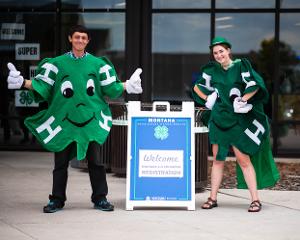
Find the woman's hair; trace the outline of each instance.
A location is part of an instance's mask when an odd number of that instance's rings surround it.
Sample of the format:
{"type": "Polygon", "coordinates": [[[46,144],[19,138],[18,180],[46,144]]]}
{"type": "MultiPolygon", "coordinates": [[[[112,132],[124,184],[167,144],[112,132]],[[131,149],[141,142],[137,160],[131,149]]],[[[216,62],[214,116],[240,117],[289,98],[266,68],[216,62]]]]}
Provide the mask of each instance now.
{"type": "Polygon", "coordinates": [[[231,49],[227,44],[223,43],[216,45],[211,48],[211,52],[212,51],[214,47],[220,45],[226,49],[229,50],[227,49],[231,49]]]}
{"type": "Polygon", "coordinates": [[[75,25],[73,26],[69,29],[69,31],[68,36],[72,37],[75,32],[85,33],[87,34],[89,39],[90,39],[90,34],[87,28],[81,25],[75,25]]]}

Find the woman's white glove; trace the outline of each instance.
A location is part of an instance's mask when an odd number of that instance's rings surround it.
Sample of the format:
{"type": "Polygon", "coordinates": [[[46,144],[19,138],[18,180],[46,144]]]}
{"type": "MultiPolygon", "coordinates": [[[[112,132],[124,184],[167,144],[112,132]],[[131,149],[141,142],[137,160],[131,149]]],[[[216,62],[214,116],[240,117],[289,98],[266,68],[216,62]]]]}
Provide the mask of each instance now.
{"type": "Polygon", "coordinates": [[[141,81],[140,74],[142,73],[142,69],[141,68],[137,68],[130,78],[130,79],[126,81],[125,86],[126,90],[128,94],[138,94],[142,93],[141,81]]]}
{"type": "Polygon", "coordinates": [[[248,113],[251,109],[252,111],[253,106],[252,104],[248,104],[247,101],[242,100],[242,98],[240,97],[236,97],[233,102],[233,106],[235,114],[236,113],[248,113]]]}
{"type": "Polygon", "coordinates": [[[9,70],[9,74],[7,79],[8,85],[8,89],[19,89],[23,87],[25,83],[25,81],[23,77],[20,73],[20,71],[17,71],[17,70],[13,64],[9,62],[7,65],[7,66],[9,70]]]}
{"type": "Polygon", "coordinates": [[[205,105],[207,108],[211,110],[213,107],[218,97],[218,94],[215,90],[214,92],[207,96],[206,102],[205,105]]]}

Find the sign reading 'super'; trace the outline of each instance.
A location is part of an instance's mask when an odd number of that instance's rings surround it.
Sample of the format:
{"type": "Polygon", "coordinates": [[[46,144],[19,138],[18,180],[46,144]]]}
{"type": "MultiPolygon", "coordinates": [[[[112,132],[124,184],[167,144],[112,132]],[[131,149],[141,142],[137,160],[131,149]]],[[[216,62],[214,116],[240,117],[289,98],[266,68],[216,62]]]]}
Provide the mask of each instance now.
{"type": "Polygon", "coordinates": [[[127,196],[126,209],[131,210],[135,207],[185,207],[190,210],[194,210],[194,145],[193,126],[194,118],[193,103],[185,102],[183,104],[182,111],[173,112],[168,110],[164,112],[154,110],[152,111],[140,111],[139,102],[129,102],[128,113],[128,151],[127,174],[127,196]]]}
{"type": "Polygon", "coordinates": [[[38,43],[24,43],[20,44],[16,44],[15,47],[15,56],[16,60],[40,60],[40,44],[38,43]]]}

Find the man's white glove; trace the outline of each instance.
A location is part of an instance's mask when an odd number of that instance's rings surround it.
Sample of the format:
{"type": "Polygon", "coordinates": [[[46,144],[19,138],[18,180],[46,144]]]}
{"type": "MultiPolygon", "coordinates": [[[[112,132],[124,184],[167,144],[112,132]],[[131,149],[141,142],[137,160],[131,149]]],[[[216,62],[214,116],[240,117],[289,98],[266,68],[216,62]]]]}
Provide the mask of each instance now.
{"type": "Polygon", "coordinates": [[[242,100],[242,98],[240,97],[236,97],[233,102],[233,106],[235,114],[236,113],[248,113],[251,109],[252,111],[253,106],[252,104],[248,104],[247,101],[242,100]]]}
{"type": "Polygon", "coordinates": [[[20,73],[20,71],[17,71],[17,70],[13,64],[9,62],[7,65],[7,66],[9,70],[9,74],[7,79],[8,85],[8,89],[19,89],[23,87],[25,83],[25,81],[23,77],[20,73]]]}
{"type": "Polygon", "coordinates": [[[213,107],[218,97],[218,94],[215,90],[214,92],[207,96],[206,102],[205,105],[207,108],[211,110],[213,107]]]}
{"type": "Polygon", "coordinates": [[[140,74],[142,73],[142,69],[141,68],[137,68],[130,78],[130,79],[126,81],[126,87],[125,87],[128,94],[138,94],[142,93],[141,81],[140,74]]]}

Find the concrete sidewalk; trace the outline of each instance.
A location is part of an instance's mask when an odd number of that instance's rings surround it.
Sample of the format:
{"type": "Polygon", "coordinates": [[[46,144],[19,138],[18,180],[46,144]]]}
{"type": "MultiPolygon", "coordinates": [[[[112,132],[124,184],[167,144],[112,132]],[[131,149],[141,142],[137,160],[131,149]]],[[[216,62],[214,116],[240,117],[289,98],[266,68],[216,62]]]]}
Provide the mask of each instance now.
{"type": "Polygon", "coordinates": [[[125,196],[126,182],[125,178],[118,178],[112,174],[108,174],[109,194],[108,198],[115,206],[115,212],[105,212],[94,210],[90,200],[91,193],[88,173],[69,167],[68,200],[63,211],[52,214],[42,214],[42,207],[48,202],[47,198],[52,186],[52,176],[53,154],[44,152],[0,152],[0,240],[28,240],[32,239],[47,240],[62,239],[66,240],[113,239],[123,240],[132,239],[152,239],[170,240],[179,239],[190,240],[194,239],[217,240],[242,240],[246,239],[265,240],[283,240],[300,239],[300,192],[274,191],[263,190],[259,192],[263,203],[263,210],[258,213],[248,213],[247,209],[250,203],[248,191],[234,189],[228,190],[222,189],[218,197],[219,207],[212,210],[202,210],[200,206],[208,196],[208,192],[196,194],[196,211],[160,209],[125,211],[125,196]]]}

